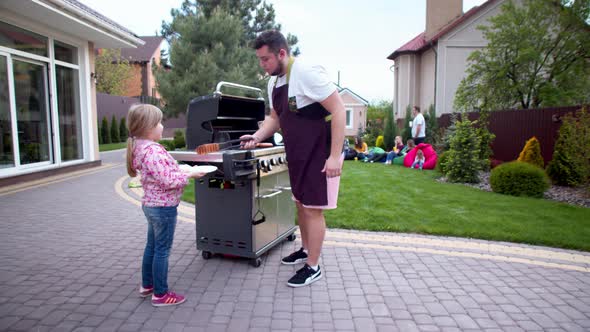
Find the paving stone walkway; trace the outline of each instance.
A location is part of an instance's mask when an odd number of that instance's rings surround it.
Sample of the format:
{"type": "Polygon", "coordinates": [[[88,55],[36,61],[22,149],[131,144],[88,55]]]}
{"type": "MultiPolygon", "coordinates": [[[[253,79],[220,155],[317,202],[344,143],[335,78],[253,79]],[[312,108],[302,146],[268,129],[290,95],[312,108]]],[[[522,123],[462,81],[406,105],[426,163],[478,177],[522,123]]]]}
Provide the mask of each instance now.
{"type": "Polygon", "coordinates": [[[279,265],[280,258],[298,247],[299,241],[282,243],[264,256],[262,266],[254,269],[245,259],[214,258],[204,261],[195,248],[194,212],[189,204],[182,204],[170,264],[169,283],[174,290],[187,295],[187,302],[174,308],[155,308],[137,294],[145,232],[145,221],[139,206],[140,189],[128,189],[122,151],[102,153],[103,167],[25,185],[0,189],[0,331],[334,331],[590,331],[590,253],[498,242],[407,234],[364,232],[332,229],[328,231],[322,261],[325,277],[309,287],[294,289],[284,283],[300,267],[279,265]]]}

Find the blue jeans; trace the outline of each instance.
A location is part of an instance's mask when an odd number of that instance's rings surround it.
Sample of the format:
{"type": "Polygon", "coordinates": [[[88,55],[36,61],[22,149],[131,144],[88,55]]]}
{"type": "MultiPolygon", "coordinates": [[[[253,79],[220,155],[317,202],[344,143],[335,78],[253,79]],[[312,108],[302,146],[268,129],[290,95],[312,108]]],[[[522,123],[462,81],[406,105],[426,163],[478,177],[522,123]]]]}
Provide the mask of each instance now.
{"type": "Polygon", "coordinates": [[[423,168],[424,163],[423,162],[415,161],[411,166],[411,168],[415,168],[415,166],[419,166],[418,167],[421,171],[423,168]]]}
{"type": "Polygon", "coordinates": [[[176,223],[177,223],[177,206],[165,207],[153,207],[141,206],[147,219],[148,225],[147,240],[142,263],[142,287],[148,287],[153,286],[155,295],[160,296],[164,294],[168,291],[167,277],[168,273],[168,260],[173,241],[176,223]]]}
{"type": "Polygon", "coordinates": [[[394,158],[395,159],[398,156],[396,152],[392,151],[387,153],[386,162],[392,162],[394,158]]]}

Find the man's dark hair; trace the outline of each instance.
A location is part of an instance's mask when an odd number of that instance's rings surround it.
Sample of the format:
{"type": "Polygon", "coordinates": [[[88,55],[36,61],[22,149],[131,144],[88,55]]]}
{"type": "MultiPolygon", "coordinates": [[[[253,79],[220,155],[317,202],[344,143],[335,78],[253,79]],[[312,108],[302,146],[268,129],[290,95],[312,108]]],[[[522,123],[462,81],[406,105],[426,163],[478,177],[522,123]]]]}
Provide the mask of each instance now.
{"type": "Polygon", "coordinates": [[[420,110],[420,107],[418,106],[414,106],[414,108],[418,113],[422,112],[420,110]]]}
{"type": "Polygon", "coordinates": [[[289,56],[290,52],[287,41],[283,35],[279,31],[275,30],[268,30],[263,32],[255,39],[254,44],[254,49],[258,50],[259,49],[266,45],[273,54],[278,54],[281,49],[285,49],[289,56]]]}

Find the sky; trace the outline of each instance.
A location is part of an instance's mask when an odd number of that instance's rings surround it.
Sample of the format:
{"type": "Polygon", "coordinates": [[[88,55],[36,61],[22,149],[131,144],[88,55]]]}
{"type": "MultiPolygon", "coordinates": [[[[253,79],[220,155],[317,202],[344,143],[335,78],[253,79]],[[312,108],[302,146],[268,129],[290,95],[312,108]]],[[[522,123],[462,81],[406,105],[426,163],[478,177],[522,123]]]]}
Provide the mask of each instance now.
{"type": "MultiPolygon", "coordinates": [[[[371,103],[393,99],[393,73],[389,70],[394,63],[386,57],[425,30],[426,0],[367,0],[363,1],[341,0],[267,0],[276,10],[276,22],[282,24],[282,32],[296,35],[299,40],[300,56],[308,62],[322,65],[327,71],[331,79],[342,86],[349,89],[371,103]]],[[[160,31],[162,21],[171,22],[170,9],[179,7],[183,0],[78,0],[141,36],[152,35],[160,31]]],[[[467,11],[474,6],[482,4],[486,0],[463,0],[463,12],[467,11]]]]}

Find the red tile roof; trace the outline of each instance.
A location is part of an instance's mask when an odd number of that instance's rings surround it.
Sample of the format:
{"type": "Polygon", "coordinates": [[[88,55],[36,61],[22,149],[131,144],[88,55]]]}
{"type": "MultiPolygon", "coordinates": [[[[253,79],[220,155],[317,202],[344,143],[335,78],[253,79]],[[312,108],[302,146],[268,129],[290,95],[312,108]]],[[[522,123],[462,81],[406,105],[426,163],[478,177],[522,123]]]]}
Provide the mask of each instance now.
{"type": "Polygon", "coordinates": [[[387,59],[393,60],[400,55],[410,53],[417,53],[425,50],[438,41],[438,39],[455,28],[468,19],[497,0],[489,0],[479,6],[476,6],[470,9],[470,10],[459,17],[442,28],[438,33],[428,40],[425,39],[425,33],[423,32],[388,56],[387,59]]]}
{"type": "Polygon", "coordinates": [[[157,36],[142,36],[138,38],[141,38],[145,43],[145,44],[136,48],[125,48],[121,49],[121,57],[128,60],[133,63],[134,62],[150,62],[151,58],[156,50],[160,46],[164,39],[163,37],[157,36]]]}

